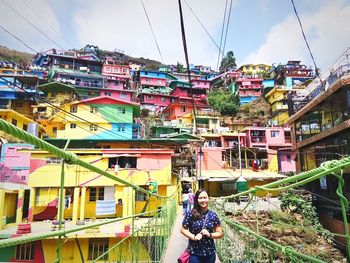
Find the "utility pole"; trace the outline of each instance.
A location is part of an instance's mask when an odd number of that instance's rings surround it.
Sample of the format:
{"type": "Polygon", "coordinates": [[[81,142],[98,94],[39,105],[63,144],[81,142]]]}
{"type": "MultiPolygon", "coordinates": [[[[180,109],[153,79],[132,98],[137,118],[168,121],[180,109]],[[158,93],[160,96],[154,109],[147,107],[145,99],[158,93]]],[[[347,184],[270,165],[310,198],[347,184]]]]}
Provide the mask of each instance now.
{"type": "Polygon", "coordinates": [[[240,136],[240,132],[238,129],[238,146],[239,158],[239,162],[240,176],[242,176],[242,171],[241,156],[241,149],[240,136]]]}

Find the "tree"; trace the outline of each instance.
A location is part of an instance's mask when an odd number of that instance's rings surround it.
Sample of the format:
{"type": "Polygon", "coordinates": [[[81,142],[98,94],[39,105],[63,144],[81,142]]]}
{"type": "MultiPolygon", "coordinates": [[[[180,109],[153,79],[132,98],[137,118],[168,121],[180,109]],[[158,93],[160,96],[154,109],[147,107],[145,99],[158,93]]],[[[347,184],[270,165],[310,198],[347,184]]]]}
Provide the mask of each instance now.
{"type": "Polygon", "coordinates": [[[224,72],[225,71],[229,68],[236,68],[237,64],[236,63],[236,59],[233,51],[228,51],[230,52],[227,52],[226,56],[222,58],[219,70],[220,72],[224,72]]]}
{"type": "Polygon", "coordinates": [[[226,115],[232,115],[237,112],[237,110],[239,107],[239,97],[228,91],[218,90],[214,91],[213,91],[208,94],[208,101],[210,105],[215,109],[213,110],[219,111],[223,116],[226,115]]]}
{"type": "Polygon", "coordinates": [[[183,64],[182,64],[179,62],[177,62],[177,73],[183,73],[184,72],[184,68],[183,64]]]}

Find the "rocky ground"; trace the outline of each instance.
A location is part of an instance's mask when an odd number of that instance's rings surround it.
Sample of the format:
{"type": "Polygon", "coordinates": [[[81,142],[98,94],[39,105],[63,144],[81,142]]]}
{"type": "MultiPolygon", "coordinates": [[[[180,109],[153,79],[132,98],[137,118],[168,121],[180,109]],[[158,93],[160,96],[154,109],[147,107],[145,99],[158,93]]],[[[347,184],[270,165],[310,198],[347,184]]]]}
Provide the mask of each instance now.
{"type": "MultiPolygon", "coordinates": [[[[265,237],[278,243],[284,246],[288,246],[304,254],[316,257],[327,262],[347,262],[344,255],[316,231],[307,220],[304,220],[302,216],[298,214],[291,214],[279,211],[259,211],[258,215],[259,227],[259,233],[265,237]]],[[[240,222],[256,232],[256,213],[253,211],[249,211],[242,214],[234,216],[232,214],[230,217],[237,222],[240,222]]],[[[274,262],[290,262],[282,255],[277,255],[275,257],[274,262]]],[[[264,254],[267,258],[271,256],[267,250],[264,254]]],[[[261,259],[261,262],[266,261],[261,259]]]]}

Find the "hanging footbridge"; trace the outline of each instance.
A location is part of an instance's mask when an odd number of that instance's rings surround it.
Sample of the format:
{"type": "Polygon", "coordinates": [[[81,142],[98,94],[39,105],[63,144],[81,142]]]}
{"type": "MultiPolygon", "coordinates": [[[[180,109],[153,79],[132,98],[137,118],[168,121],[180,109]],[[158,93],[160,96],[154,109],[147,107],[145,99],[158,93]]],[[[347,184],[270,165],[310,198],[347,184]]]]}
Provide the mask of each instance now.
{"type": "MultiPolygon", "coordinates": [[[[65,262],[65,248],[67,243],[76,244],[79,257],[82,262],[177,262],[173,255],[183,248],[183,238],[182,245],[177,243],[177,238],[173,236],[177,234],[179,228],[174,228],[174,223],[178,226],[182,216],[178,214],[178,189],[169,195],[163,196],[149,191],[139,186],[122,179],[78,158],[78,156],[64,149],[60,149],[0,119],[0,130],[5,132],[52,154],[63,160],[61,174],[61,193],[64,187],[64,164],[77,165],[106,177],[131,188],[134,192],[140,192],[157,199],[159,206],[156,210],[149,210],[142,213],[124,217],[92,221],[82,225],[70,224],[63,220],[64,201],[61,194],[59,198],[59,208],[58,229],[54,231],[42,229],[35,233],[15,236],[1,235],[0,250],[7,249],[12,250],[18,246],[48,239],[56,247],[55,254],[56,262],[65,262]],[[106,238],[98,237],[99,242],[97,246],[92,243],[88,243],[88,260],[80,248],[83,244],[79,243],[78,233],[91,233],[95,229],[104,227],[114,233],[106,238]],[[116,234],[111,230],[122,227],[123,231],[116,234]]],[[[350,251],[350,239],[346,212],[348,208],[348,201],[343,192],[344,181],[342,177],[343,170],[350,167],[350,156],[342,159],[325,162],[320,167],[261,186],[256,186],[244,192],[220,198],[212,203],[212,209],[216,210],[220,216],[225,235],[223,239],[217,241],[218,254],[221,262],[326,262],[317,255],[310,255],[299,249],[281,244],[265,237],[259,231],[259,210],[257,205],[255,211],[257,215],[255,222],[255,231],[250,228],[226,215],[225,206],[230,200],[244,196],[256,197],[262,191],[272,192],[279,191],[279,192],[298,187],[327,175],[333,175],[338,181],[338,187],[336,192],[339,197],[345,230],[345,236],[347,251],[350,251]],[[274,261],[281,257],[284,261],[274,261]]]]}

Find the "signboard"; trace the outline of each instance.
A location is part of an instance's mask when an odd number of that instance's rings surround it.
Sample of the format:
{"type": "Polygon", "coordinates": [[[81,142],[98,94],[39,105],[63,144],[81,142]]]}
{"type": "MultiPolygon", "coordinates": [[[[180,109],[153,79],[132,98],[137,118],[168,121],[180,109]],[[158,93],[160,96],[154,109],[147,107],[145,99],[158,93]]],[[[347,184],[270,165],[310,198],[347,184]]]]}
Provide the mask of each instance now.
{"type": "Polygon", "coordinates": [[[152,193],[157,194],[158,192],[158,186],[157,182],[153,181],[150,181],[149,184],[149,191],[152,193]]]}

